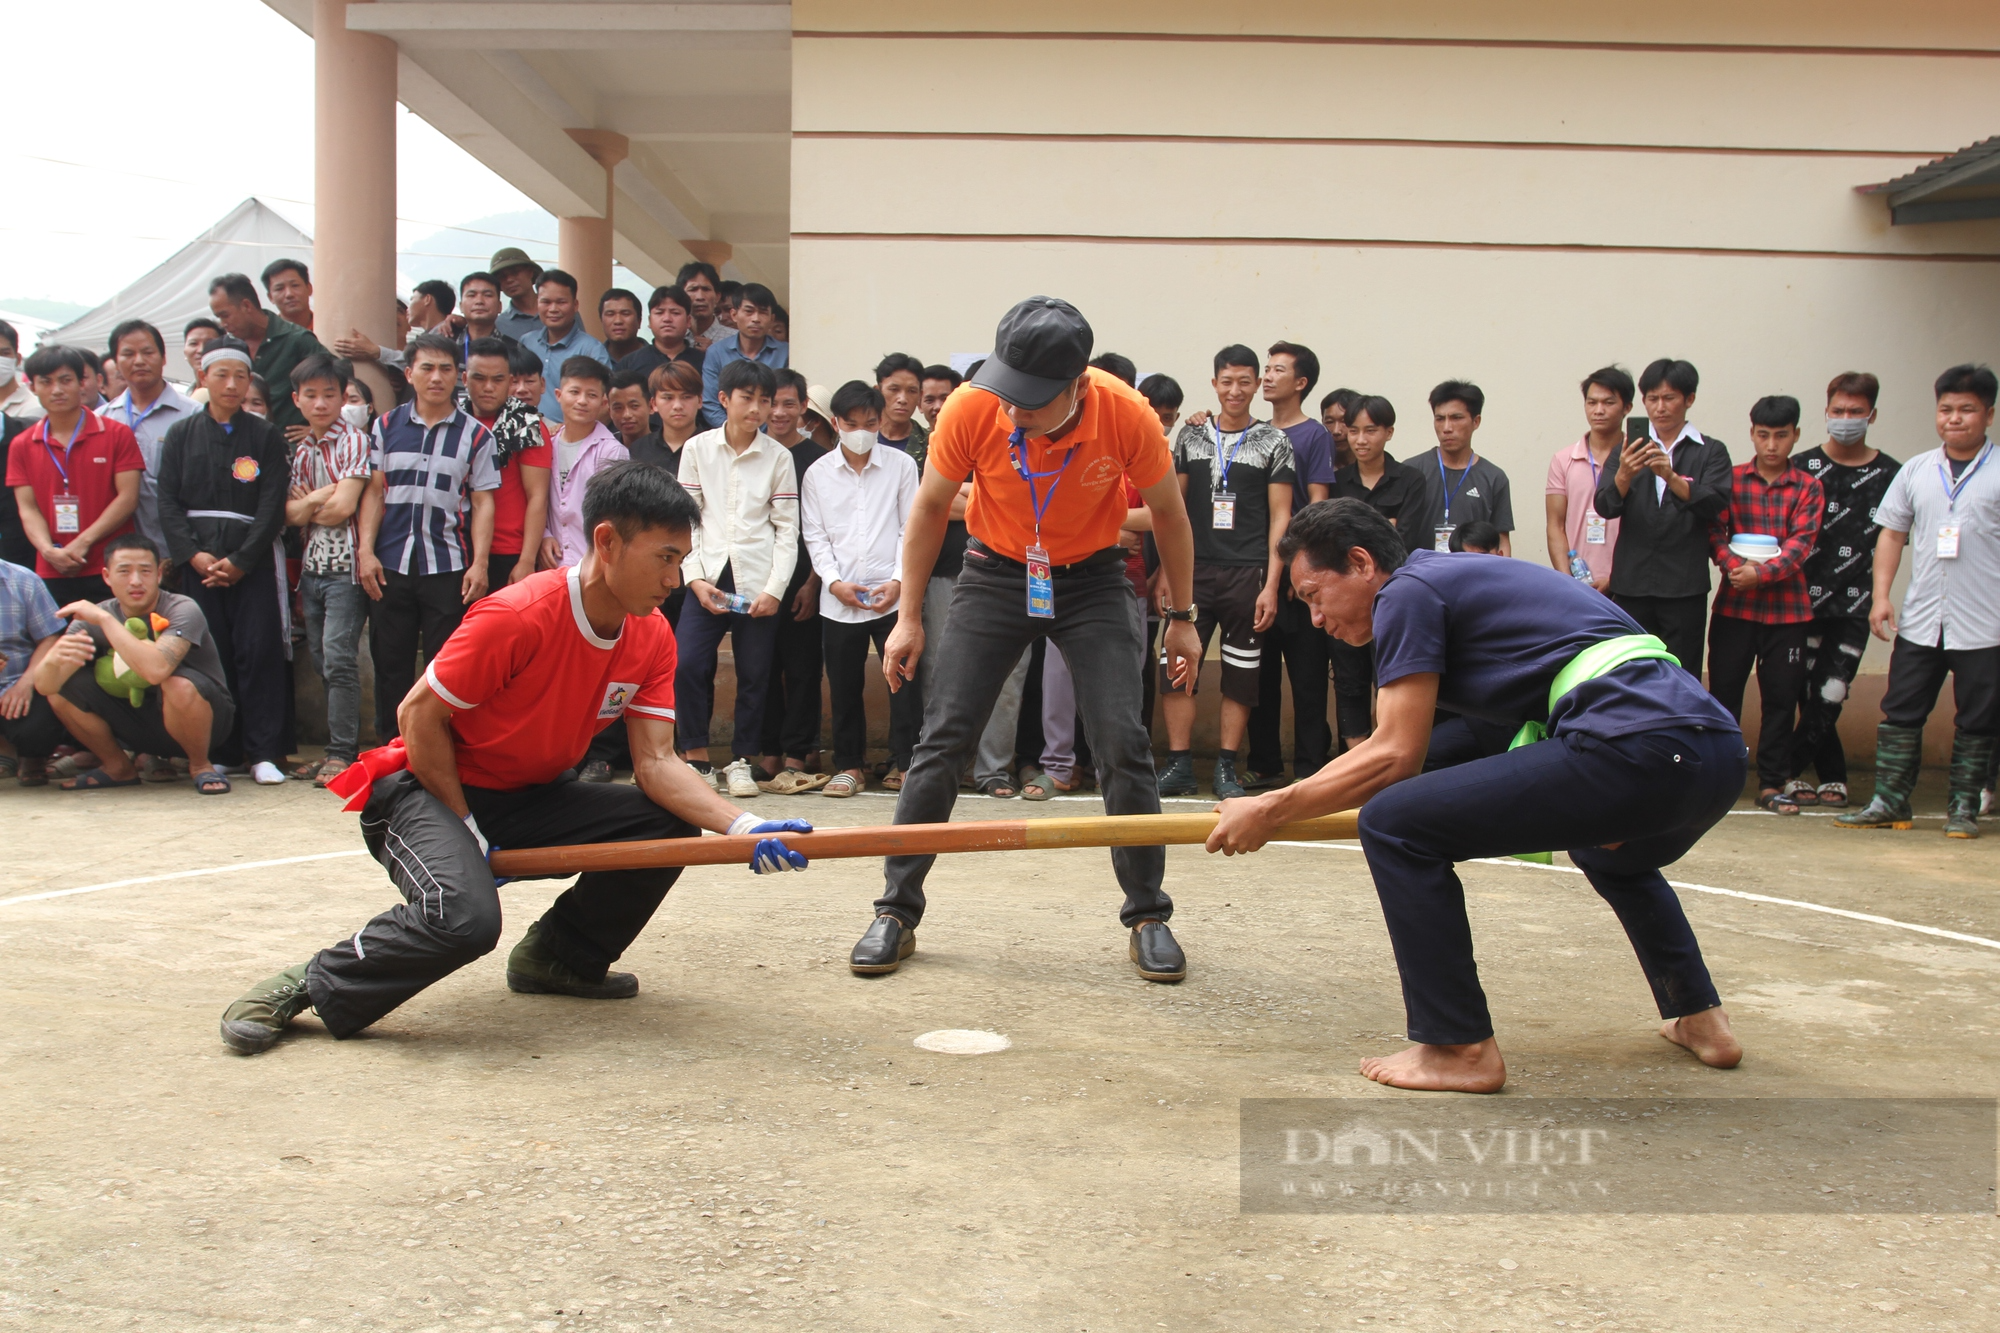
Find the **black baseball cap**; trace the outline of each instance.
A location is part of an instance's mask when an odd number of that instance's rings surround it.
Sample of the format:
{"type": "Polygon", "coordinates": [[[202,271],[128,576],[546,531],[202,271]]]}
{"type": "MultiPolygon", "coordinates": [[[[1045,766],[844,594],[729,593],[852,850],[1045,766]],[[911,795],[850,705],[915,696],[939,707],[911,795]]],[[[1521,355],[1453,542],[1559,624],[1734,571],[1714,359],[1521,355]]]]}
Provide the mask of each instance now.
{"type": "Polygon", "coordinates": [[[1073,305],[1058,298],[1036,295],[1018,303],[998,323],[993,350],[970,381],[973,386],[990,391],[1014,406],[1033,410],[1045,406],[1086,371],[1093,347],[1094,335],[1090,325],[1073,305]]]}

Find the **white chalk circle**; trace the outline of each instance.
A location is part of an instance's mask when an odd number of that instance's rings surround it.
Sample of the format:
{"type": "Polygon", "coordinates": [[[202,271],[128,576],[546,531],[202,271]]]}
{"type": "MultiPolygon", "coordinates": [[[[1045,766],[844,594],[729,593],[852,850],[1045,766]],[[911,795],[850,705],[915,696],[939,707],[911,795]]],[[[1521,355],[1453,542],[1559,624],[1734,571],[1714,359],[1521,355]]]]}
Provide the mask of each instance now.
{"type": "Polygon", "coordinates": [[[929,1032],[918,1036],[913,1042],[917,1048],[937,1053],[960,1055],[973,1055],[999,1052],[1011,1047],[1011,1040],[1005,1035],[983,1030],[948,1029],[929,1032]]]}

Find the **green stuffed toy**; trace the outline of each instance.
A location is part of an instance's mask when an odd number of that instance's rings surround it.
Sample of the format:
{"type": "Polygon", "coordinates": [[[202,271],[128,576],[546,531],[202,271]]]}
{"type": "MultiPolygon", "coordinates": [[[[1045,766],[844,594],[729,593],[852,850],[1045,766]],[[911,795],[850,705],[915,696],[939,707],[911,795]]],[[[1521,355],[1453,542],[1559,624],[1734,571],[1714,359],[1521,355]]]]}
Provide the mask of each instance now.
{"type": "MultiPolygon", "coordinates": [[[[124,693],[134,708],[142,706],[146,691],[152,684],[130,667],[116,651],[112,650],[97,658],[94,665],[96,682],[106,693],[114,695],[124,693]]],[[[132,616],[125,623],[126,628],[136,639],[151,640],[154,636],[148,622],[132,616]]]]}

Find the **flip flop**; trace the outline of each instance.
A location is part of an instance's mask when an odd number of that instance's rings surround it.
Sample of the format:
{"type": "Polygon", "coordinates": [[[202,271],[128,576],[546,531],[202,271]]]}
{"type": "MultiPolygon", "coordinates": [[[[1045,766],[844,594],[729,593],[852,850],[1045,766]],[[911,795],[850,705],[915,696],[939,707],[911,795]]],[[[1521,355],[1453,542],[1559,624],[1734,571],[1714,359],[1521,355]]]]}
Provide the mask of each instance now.
{"type": "Polygon", "coordinates": [[[1030,776],[1023,781],[1020,791],[1021,798],[1026,801],[1038,802],[1050,800],[1055,793],[1055,780],[1045,772],[1039,772],[1030,776]]]}
{"type": "Polygon", "coordinates": [[[825,776],[808,774],[798,769],[785,768],[768,780],[758,781],[760,790],[774,794],[787,795],[801,794],[818,789],[831,780],[825,776]]]}
{"type": "Polygon", "coordinates": [[[142,780],[136,773],[132,778],[121,780],[109,778],[100,768],[84,771],[74,778],[61,784],[61,790],[72,791],[138,786],[142,780]]]}
{"type": "Polygon", "coordinates": [[[212,768],[201,773],[191,775],[198,793],[204,795],[213,795],[226,794],[232,790],[231,783],[219,768],[212,768]]]}

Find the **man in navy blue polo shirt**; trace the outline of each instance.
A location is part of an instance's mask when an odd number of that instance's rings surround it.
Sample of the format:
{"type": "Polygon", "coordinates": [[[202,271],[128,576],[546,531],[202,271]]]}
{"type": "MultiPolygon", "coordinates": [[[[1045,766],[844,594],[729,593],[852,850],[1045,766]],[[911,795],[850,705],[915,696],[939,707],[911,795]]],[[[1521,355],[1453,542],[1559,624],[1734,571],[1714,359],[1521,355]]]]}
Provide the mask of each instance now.
{"type": "Polygon", "coordinates": [[[1364,805],[1359,830],[1399,965],[1412,1047],[1392,1057],[1365,1060],[1360,1072],[1375,1081],[1411,1089],[1492,1092],[1504,1085],[1505,1071],[1477,974],[1462,889],[1454,862],[1563,848],[1620,918],[1655,995],[1665,1037],[1714,1067],[1732,1068],[1742,1056],[1681,905],[1659,868],[1681,858],[1742,792],[1747,760],[1739,727],[1660,643],[1607,598],[1551,569],[1473,553],[1406,552],[1396,529],[1362,501],[1337,499],[1299,514],[1280,545],[1296,590],[1318,623],[1346,643],[1375,645],[1379,720],[1372,736],[1303,782],[1263,796],[1223,802],[1210,851],[1256,851],[1282,823],[1364,805]],[[1439,709],[1523,728],[1508,753],[1421,774],[1435,711],[1439,709]]]}

